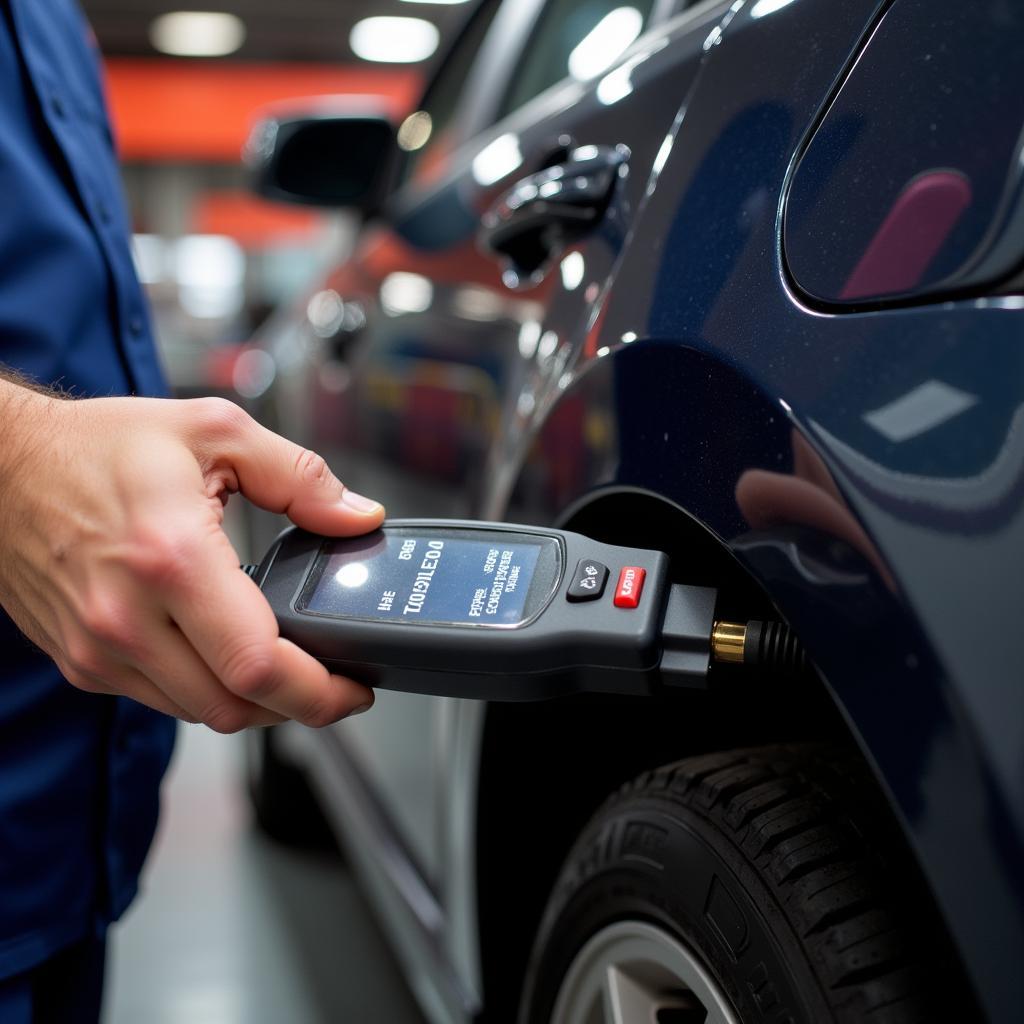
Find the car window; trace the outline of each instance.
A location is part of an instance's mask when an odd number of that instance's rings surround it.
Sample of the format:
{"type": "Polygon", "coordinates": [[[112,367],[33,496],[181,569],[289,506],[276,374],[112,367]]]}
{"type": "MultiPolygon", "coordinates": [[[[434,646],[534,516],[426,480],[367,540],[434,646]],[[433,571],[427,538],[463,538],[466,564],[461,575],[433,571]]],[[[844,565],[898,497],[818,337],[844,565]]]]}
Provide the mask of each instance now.
{"type": "Polygon", "coordinates": [[[539,18],[500,111],[500,116],[505,116],[551,86],[567,77],[585,80],[593,77],[612,65],[640,34],[650,20],[654,0],[566,0],[550,0],[539,18]]]}
{"type": "Polygon", "coordinates": [[[484,0],[472,16],[471,20],[448,53],[425,95],[420,108],[406,118],[399,129],[398,144],[407,154],[399,176],[400,185],[412,180],[424,183],[435,180],[443,174],[456,141],[454,137],[454,117],[468,76],[480,47],[501,4],[501,0],[484,0]]]}

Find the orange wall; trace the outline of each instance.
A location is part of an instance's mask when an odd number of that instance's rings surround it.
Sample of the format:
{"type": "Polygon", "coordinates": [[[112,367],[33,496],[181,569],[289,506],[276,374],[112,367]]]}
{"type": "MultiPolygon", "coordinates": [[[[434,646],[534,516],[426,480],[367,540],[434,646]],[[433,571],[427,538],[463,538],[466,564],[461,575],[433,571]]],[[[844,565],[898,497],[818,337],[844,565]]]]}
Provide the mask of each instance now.
{"type": "Polygon", "coordinates": [[[320,95],[375,96],[396,121],[414,105],[420,89],[420,74],[408,69],[385,69],[290,63],[257,64],[158,59],[110,58],[106,63],[109,97],[120,156],[127,161],[174,161],[236,162],[255,115],[268,104],[320,95]]]}

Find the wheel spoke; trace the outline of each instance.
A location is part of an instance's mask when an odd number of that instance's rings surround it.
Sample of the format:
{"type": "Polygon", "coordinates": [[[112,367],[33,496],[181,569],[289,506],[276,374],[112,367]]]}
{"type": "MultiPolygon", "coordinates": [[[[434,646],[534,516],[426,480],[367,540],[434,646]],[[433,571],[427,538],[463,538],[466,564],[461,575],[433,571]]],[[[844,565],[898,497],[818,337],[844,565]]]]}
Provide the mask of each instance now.
{"type": "Polygon", "coordinates": [[[658,1004],[654,994],[615,965],[609,965],[605,973],[604,986],[604,999],[606,1024],[647,1024],[654,1019],[654,1012],[658,1004]]]}
{"type": "Polygon", "coordinates": [[[691,1024],[736,1024],[729,1002],[690,950],[673,937],[649,923],[629,920],[611,924],[592,937],[576,956],[562,982],[551,1018],[553,1024],[691,1024]]]}

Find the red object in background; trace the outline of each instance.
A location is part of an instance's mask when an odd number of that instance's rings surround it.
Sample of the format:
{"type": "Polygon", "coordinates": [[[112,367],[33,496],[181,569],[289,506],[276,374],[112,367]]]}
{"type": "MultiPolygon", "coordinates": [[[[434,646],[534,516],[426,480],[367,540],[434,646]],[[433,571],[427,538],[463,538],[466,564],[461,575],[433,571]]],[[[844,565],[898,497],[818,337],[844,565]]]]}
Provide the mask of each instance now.
{"type": "Polygon", "coordinates": [[[125,160],[237,162],[253,120],[261,108],[285,100],[330,95],[373,97],[397,120],[412,107],[420,90],[421,76],[411,69],[386,69],[291,63],[198,63],[186,60],[110,58],[106,63],[108,92],[120,157],[125,160]]]}
{"type": "Polygon", "coordinates": [[[193,209],[191,230],[198,234],[229,235],[245,248],[254,249],[288,242],[299,243],[310,238],[318,229],[322,221],[322,215],[316,211],[272,203],[240,191],[223,190],[202,193],[193,209]]]}

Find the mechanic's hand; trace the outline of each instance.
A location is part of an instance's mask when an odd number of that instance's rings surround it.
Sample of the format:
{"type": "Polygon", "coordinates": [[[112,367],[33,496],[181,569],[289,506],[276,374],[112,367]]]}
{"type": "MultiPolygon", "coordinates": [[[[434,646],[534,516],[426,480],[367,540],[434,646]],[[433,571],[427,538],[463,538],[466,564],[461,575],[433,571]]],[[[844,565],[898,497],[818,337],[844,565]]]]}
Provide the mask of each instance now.
{"type": "Polygon", "coordinates": [[[256,584],[239,569],[239,560],[222,528],[223,504],[237,490],[262,507],[287,514],[298,526],[327,535],[356,535],[376,528],[383,520],[383,506],[345,489],[319,457],[266,430],[229,401],[114,398],[65,401],[2,382],[0,386],[0,602],[27,636],[52,657],[71,684],[90,692],[126,695],[163,712],[226,733],[288,719],[320,727],[373,704],[372,690],[335,675],[278,634],[275,616],[256,584]]]}

